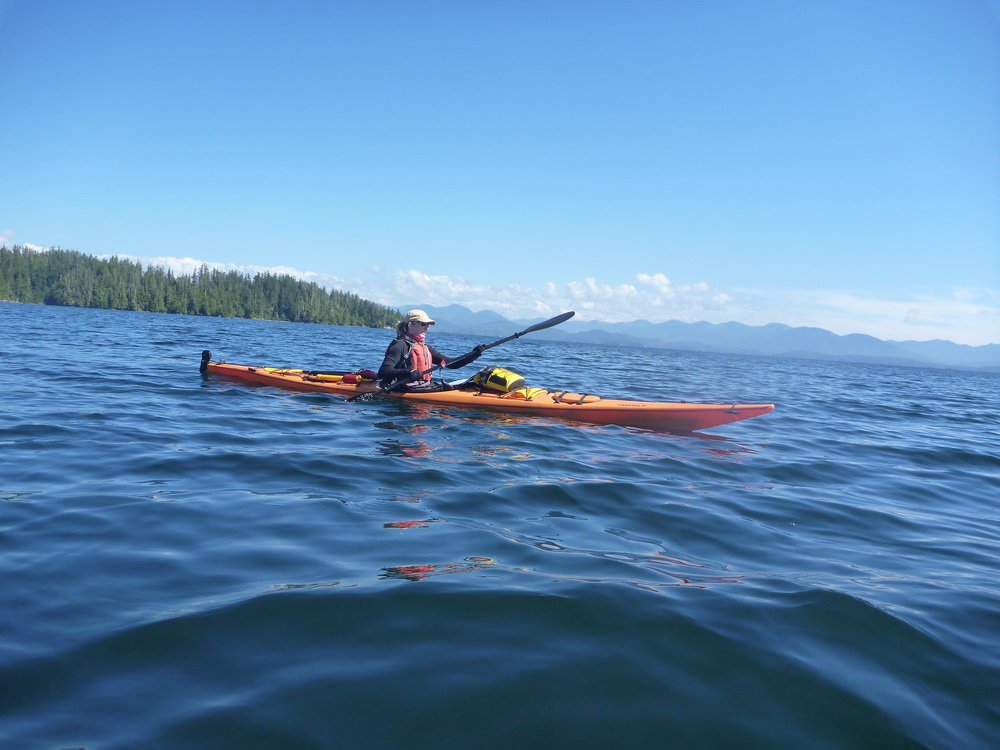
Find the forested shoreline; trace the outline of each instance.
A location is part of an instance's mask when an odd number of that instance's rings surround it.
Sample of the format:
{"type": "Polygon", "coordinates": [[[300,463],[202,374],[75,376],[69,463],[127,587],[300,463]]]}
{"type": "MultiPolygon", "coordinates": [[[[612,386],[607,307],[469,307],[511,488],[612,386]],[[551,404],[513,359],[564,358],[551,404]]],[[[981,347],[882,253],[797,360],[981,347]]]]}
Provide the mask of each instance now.
{"type": "Polygon", "coordinates": [[[220,271],[204,265],[193,275],[178,275],[158,267],[144,269],[141,263],[114,257],[104,260],[78,252],[55,248],[45,251],[3,246],[0,250],[0,300],[52,305],[223,317],[248,318],[370,327],[394,326],[399,317],[398,311],[338,290],[327,291],[314,282],[305,282],[286,275],[263,273],[252,275],[235,271],[220,271]]]}

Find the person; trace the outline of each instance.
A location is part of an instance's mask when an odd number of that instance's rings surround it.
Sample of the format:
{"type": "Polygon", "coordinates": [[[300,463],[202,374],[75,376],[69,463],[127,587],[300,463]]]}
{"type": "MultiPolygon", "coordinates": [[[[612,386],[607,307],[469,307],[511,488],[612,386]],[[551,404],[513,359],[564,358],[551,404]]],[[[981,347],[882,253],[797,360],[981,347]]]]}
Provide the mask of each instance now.
{"type": "Polygon", "coordinates": [[[453,359],[446,357],[425,342],[429,327],[436,324],[422,309],[409,310],[396,327],[397,338],[389,344],[386,350],[384,360],[378,371],[377,378],[384,388],[400,382],[420,384],[431,380],[432,376],[429,370],[434,366],[443,365],[449,369],[456,369],[469,364],[477,359],[487,347],[479,345],[466,355],[453,359]]]}

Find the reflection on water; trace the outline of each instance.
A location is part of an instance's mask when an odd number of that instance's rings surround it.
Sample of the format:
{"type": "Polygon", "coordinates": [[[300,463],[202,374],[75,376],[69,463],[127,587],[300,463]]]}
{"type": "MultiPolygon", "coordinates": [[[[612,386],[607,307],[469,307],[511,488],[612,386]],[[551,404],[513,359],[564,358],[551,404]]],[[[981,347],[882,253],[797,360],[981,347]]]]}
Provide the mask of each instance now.
{"type": "Polygon", "coordinates": [[[442,519],[428,518],[430,519],[423,519],[406,521],[392,522],[384,522],[382,527],[387,529],[394,528],[398,529],[417,528],[425,528],[430,524],[438,521],[442,519]]]}
{"type": "Polygon", "coordinates": [[[454,462],[452,457],[431,456],[444,448],[461,448],[471,457],[491,461],[527,461],[548,455],[554,441],[567,441],[566,458],[591,464],[628,463],[639,461],[669,459],[687,461],[697,457],[740,464],[766,450],[767,445],[751,444],[723,436],[700,433],[674,434],[643,429],[569,422],[544,418],[483,414],[465,410],[452,411],[446,408],[404,403],[407,415],[396,420],[383,420],[373,424],[377,429],[410,436],[414,439],[392,438],[375,441],[380,454],[400,458],[434,458],[440,461],[454,462]],[[586,442],[578,438],[581,432],[610,437],[620,432],[641,434],[645,440],[639,444],[624,441],[611,445],[603,442],[601,452],[583,452],[586,442]],[[477,424],[493,428],[488,433],[475,435],[475,442],[462,443],[453,437],[452,426],[468,428],[477,424]],[[509,428],[516,425],[524,425],[534,429],[515,436],[509,428]],[[484,443],[484,437],[494,441],[484,443]]]}
{"type": "Polygon", "coordinates": [[[383,580],[398,579],[413,581],[419,581],[434,576],[466,573],[486,568],[494,563],[492,559],[480,557],[470,557],[461,562],[438,564],[422,564],[386,567],[378,577],[383,580]]]}
{"type": "MultiPolygon", "coordinates": [[[[432,451],[432,447],[425,441],[421,439],[410,441],[405,441],[401,439],[386,439],[377,441],[380,453],[390,457],[413,458],[425,457],[432,451]]],[[[425,424],[406,424],[389,421],[381,421],[373,424],[376,429],[392,431],[409,435],[420,435],[430,431],[431,427],[425,424]]]]}
{"type": "MultiPolygon", "coordinates": [[[[414,581],[437,575],[475,572],[489,565],[492,570],[581,583],[604,584],[622,584],[657,593],[666,587],[689,586],[703,588],[720,584],[742,584],[748,576],[710,568],[707,564],[689,560],[661,551],[650,553],[633,553],[624,551],[577,547],[551,537],[514,533],[509,529],[473,523],[468,520],[436,517],[383,523],[385,529],[427,529],[431,524],[445,523],[488,533],[543,554],[534,565],[511,565],[492,557],[468,557],[462,562],[414,564],[384,568],[380,578],[386,579],[399,578],[414,581]],[[584,555],[602,567],[608,565],[616,571],[600,575],[588,575],[560,572],[546,562],[545,557],[552,555],[584,555]],[[623,565],[639,571],[639,575],[622,575],[619,569],[623,565]]],[[[640,538],[621,529],[605,529],[608,534],[631,541],[662,546],[655,539],[644,537],[640,538]]],[[[586,518],[556,512],[527,521],[559,517],[588,523],[586,518]]]]}
{"type": "Polygon", "coordinates": [[[380,453],[385,456],[403,458],[419,458],[428,456],[433,449],[425,441],[417,440],[409,443],[398,440],[381,440],[377,442],[380,453]]]}

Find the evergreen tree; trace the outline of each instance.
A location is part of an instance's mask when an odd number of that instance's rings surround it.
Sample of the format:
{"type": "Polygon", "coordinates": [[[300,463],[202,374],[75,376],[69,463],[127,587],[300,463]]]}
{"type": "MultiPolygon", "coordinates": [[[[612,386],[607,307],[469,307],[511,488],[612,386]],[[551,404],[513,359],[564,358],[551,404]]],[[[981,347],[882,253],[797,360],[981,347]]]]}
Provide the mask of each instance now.
{"type": "Polygon", "coordinates": [[[203,265],[192,275],[175,276],[171,271],[158,268],[143,269],[141,264],[116,257],[103,260],[77,252],[55,248],[39,252],[16,246],[9,248],[3,245],[0,249],[0,300],[67,306],[279,320],[373,327],[392,327],[398,318],[398,311],[338,290],[326,291],[314,282],[303,282],[289,276],[266,273],[251,276],[235,271],[225,272],[203,265]]]}

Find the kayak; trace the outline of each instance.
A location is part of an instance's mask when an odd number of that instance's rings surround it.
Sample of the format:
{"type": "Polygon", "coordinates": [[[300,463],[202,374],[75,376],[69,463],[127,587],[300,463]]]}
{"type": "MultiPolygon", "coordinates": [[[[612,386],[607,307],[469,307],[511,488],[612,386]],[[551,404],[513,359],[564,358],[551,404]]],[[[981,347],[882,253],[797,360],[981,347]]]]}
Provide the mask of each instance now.
{"type": "Polygon", "coordinates": [[[207,351],[202,354],[201,370],[203,374],[220,376],[257,384],[301,391],[321,392],[348,398],[379,392],[374,398],[388,398],[434,405],[499,411],[515,415],[547,417],[591,423],[645,428],[673,432],[689,432],[718,426],[769,413],[775,408],[773,404],[658,402],[605,398],[596,395],[545,390],[538,388],[523,388],[509,392],[497,392],[465,380],[439,390],[389,391],[381,390],[369,371],[353,372],[326,372],[234,364],[211,360],[211,353],[207,351]]]}

